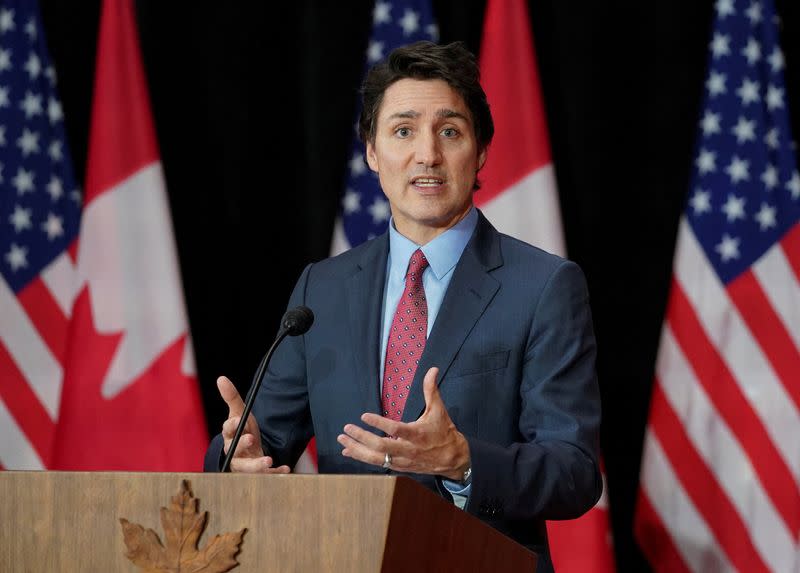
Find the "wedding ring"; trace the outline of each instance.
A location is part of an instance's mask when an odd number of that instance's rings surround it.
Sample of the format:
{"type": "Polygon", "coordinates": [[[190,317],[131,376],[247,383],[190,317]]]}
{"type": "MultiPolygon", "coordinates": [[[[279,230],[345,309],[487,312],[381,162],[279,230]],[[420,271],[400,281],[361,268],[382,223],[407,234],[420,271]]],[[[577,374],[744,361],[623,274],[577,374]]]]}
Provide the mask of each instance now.
{"type": "Polygon", "coordinates": [[[387,452],[384,457],[384,461],[382,465],[383,469],[389,469],[391,465],[392,461],[392,455],[387,452]]]}

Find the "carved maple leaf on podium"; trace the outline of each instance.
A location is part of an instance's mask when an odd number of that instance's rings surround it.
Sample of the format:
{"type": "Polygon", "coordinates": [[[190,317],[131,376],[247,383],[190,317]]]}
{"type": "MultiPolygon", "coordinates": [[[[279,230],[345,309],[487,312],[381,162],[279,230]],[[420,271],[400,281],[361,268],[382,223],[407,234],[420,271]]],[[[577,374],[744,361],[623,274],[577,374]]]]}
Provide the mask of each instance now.
{"type": "Polygon", "coordinates": [[[236,533],[227,533],[213,537],[202,549],[198,549],[198,541],[204,530],[207,522],[208,512],[199,513],[197,509],[198,501],[192,494],[189,482],[183,479],[179,493],[172,497],[168,508],[161,507],[161,521],[165,536],[165,544],[162,543],[157,533],[151,529],[146,530],[140,525],[121,518],[124,540],[128,550],[124,555],[145,573],[223,573],[237,566],[236,556],[246,528],[236,533]]]}

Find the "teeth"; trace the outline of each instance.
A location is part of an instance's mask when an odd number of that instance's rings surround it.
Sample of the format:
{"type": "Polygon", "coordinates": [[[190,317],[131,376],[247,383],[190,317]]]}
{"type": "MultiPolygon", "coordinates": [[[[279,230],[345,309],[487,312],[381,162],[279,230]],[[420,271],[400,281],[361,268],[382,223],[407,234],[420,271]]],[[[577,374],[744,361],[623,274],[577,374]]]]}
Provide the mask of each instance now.
{"type": "Polygon", "coordinates": [[[436,186],[441,184],[442,180],[438,179],[422,178],[414,180],[414,184],[420,186],[436,186]]]}

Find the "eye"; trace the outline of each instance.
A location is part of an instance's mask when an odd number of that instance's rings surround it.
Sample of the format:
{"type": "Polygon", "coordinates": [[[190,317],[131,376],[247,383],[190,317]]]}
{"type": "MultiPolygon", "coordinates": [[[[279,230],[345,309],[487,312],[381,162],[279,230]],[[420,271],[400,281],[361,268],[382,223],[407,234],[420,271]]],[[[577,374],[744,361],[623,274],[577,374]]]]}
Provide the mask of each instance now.
{"type": "Polygon", "coordinates": [[[452,138],[456,137],[459,133],[457,129],[453,128],[446,128],[441,131],[441,134],[448,138],[452,138]]]}
{"type": "Polygon", "coordinates": [[[396,135],[401,138],[406,138],[410,136],[411,132],[410,128],[404,127],[400,127],[395,130],[395,135],[396,135]]]}

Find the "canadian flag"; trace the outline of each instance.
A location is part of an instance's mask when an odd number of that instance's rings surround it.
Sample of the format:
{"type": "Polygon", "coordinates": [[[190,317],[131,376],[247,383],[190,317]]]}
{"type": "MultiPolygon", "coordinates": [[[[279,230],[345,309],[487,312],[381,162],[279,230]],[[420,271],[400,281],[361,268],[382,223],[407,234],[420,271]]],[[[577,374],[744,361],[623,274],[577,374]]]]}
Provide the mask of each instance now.
{"type": "MultiPolygon", "coordinates": [[[[490,104],[496,131],[486,163],[480,175],[483,186],[475,195],[476,203],[498,229],[519,239],[561,256],[566,255],[557,190],[554,173],[527,6],[524,0],[489,0],[485,15],[480,60],[482,83],[490,104]]],[[[592,571],[602,573],[615,571],[608,516],[608,505],[604,487],[604,493],[597,505],[580,519],[547,523],[550,550],[555,569],[561,573],[592,571]]]]}
{"type": "Polygon", "coordinates": [[[80,282],[69,325],[64,380],[53,465],[57,469],[200,471],[208,437],[198,388],[168,205],[131,0],[103,0],[100,23],[84,205],[77,251],[77,270],[80,282]]]}
{"type": "Polygon", "coordinates": [[[481,82],[487,95],[495,125],[495,133],[485,165],[479,175],[482,187],[475,195],[475,203],[500,231],[560,256],[566,255],[557,190],[548,137],[546,122],[526,4],[521,0],[489,0],[485,15],[480,60],[481,82]]]}

